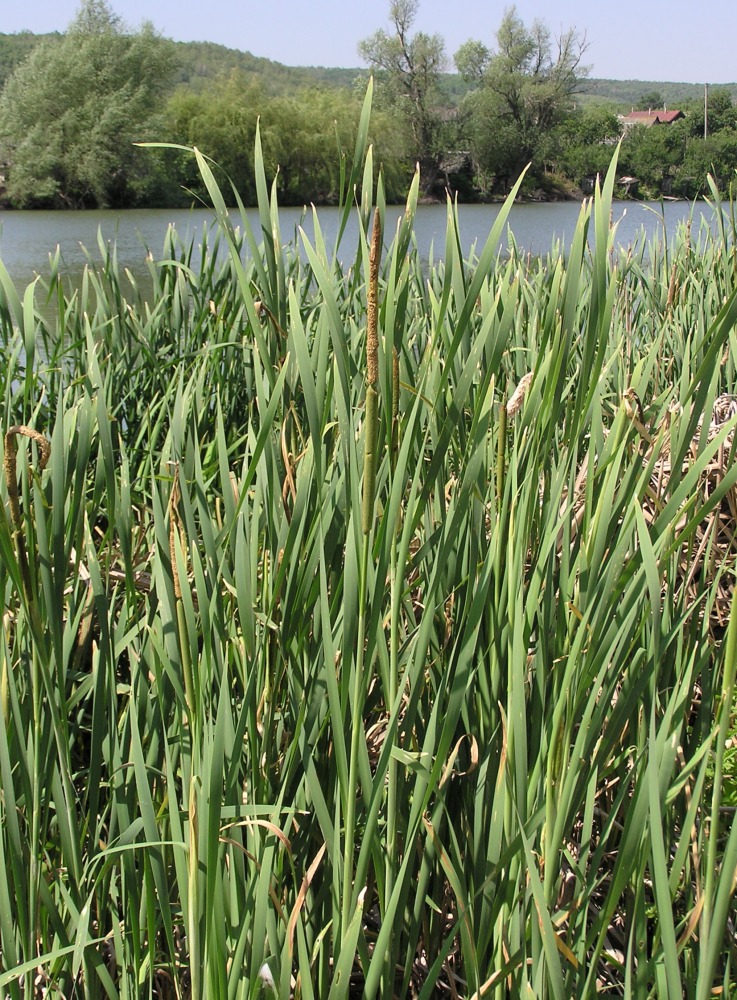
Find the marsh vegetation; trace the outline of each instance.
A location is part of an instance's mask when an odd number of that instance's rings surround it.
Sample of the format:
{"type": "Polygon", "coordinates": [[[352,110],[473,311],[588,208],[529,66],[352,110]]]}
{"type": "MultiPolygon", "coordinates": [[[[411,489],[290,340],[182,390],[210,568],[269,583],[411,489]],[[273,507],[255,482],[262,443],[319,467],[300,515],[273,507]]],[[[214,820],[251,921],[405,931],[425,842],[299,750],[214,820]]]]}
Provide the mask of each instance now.
{"type": "Polygon", "coordinates": [[[340,234],[327,246],[318,223],[298,252],[283,249],[275,188],[269,189],[259,141],[254,156],[259,225],[228,211],[207,159],[192,152],[215,211],[200,264],[172,234],[160,260],[149,261],[155,297],[147,303],[118,269],[113,248],[69,295],[55,266],[20,295],[0,265],[4,466],[0,546],[3,629],[0,650],[0,992],[16,1000],[52,990],[69,997],[472,997],[711,996],[734,983],[737,828],[725,803],[737,643],[733,605],[737,466],[733,461],[736,325],[734,210],[710,226],[611,254],[610,210],[615,166],[582,212],[568,256],[498,256],[497,244],[509,203],[477,257],[461,257],[456,208],[449,202],[443,262],[421,267],[411,236],[418,178],[396,231],[381,233],[386,197],[374,181],[366,99],[351,167],[341,176],[341,205],[361,221],[356,258],[340,264],[340,234]]]}

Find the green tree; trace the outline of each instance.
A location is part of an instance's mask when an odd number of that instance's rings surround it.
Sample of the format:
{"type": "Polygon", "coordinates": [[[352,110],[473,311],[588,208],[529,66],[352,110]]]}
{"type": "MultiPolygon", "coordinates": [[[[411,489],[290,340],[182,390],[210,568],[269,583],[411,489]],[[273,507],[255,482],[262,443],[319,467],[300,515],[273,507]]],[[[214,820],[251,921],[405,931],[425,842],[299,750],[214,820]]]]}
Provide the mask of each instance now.
{"type": "Polygon", "coordinates": [[[619,161],[619,173],[636,177],[640,185],[640,194],[654,196],[673,193],[673,180],[683,160],[688,132],[688,128],[685,121],[681,120],[670,125],[638,126],[631,128],[623,141],[619,161]]]}
{"type": "MultiPolygon", "coordinates": [[[[267,176],[275,178],[281,204],[334,203],[339,196],[341,155],[349,155],[354,146],[364,93],[314,87],[297,89],[291,96],[266,94],[260,85],[241,72],[234,71],[195,91],[185,87],[178,88],[167,103],[162,134],[170,141],[200,148],[227,175],[245,204],[256,204],[253,152],[258,121],[267,176]]],[[[371,137],[376,163],[382,163],[387,197],[401,199],[406,193],[409,177],[403,166],[407,151],[397,139],[394,116],[378,108],[371,121],[371,137]]],[[[190,192],[205,199],[207,195],[193,157],[183,154],[175,157],[176,173],[171,190],[190,192]]]]}
{"type": "Polygon", "coordinates": [[[691,138],[687,140],[682,160],[675,170],[673,185],[673,193],[690,199],[709,193],[707,176],[711,174],[723,192],[734,191],[737,167],[737,131],[730,129],[722,129],[706,138],[691,138]]]}
{"type": "Polygon", "coordinates": [[[571,113],[557,128],[555,138],[557,150],[556,169],[582,187],[586,180],[598,174],[603,176],[610,163],[614,148],[620,136],[621,127],[617,116],[607,104],[589,104],[571,113]]]}
{"type": "Polygon", "coordinates": [[[423,189],[431,191],[438,176],[445,145],[439,86],[441,74],[447,65],[442,36],[419,32],[410,34],[419,6],[418,0],[392,0],[389,13],[392,29],[390,33],[381,29],[359,43],[358,50],[361,57],[381,74],[381,83],[385,86],[390,104],[397,109],[411,137],[412,155],[420,164],[423,189]]]}
{"type": "Polygon", "coordinates": [[[485,72],[488,68],[492,53],[483,43],[477,40],[469,40],[461,46],[454,56],[454,61],[457,69],[461,76],[466,82],[478,85],[482,84],[485,72]]]}
{"type": "Polygon", "coordinates": [[[12,203],[21,206],[45,205],[83,207],[133,203],[146,197],[156,184],[159,158],[134,147],[134,141],[161,137],[154,117],[161,102],[160,96],[172,67],[170,45],[157,35],[150,24],[144,24],[137,32],[129,33],[105,0],[85,0],[63,39],[42,41],[7,80],[0,99],[0,146],[9,166],[7,193],[12,203]]]}
{"type": "Polygon", "coordinates": [[[358,94],[347,95],[322,89],[306,88],[288,96],[275,97],[264,108],[261,119],[261,134],[266,167],[276,178],[281,201],[285,204],[304,205],[311,202],[329,204],[337,202],[340,190],[340,152],[354,148],[357,125],[360,114],[360,102],[358,94]]]}
{"type": "Polygon", "coordinates": [[[480,169],[495,178],[504,189],[513,181],[526,164],[532,161],[538,173],[542,170],[544,153],[550,149],[550,135],[572,110],[572,97],[588,70],[581,64],[587,41],[572,28],[555,38],[544,23],[536,19],[529,29],[518,15],[515,6],[506,10],[496,36],[496,50],[487,49],[481,42],[469,41],[455,54],[456,65],[466,78],[476,82],[477,88],[468,98],[471,144],[480,169]]]}
{"type": "Polygon", "coordinates": [[[637,109],[645,111],[661,109],[665,106],[665,101],[660,91],[656,90],[645,92],[637,103],[637,109]]]}
{"type": "MultiPolygon", "coordinates": [[[[709,89],[707,99],[707,134],[711,136],[725,129],[737,130],[737,109],[733,102],[730,90],[725,87],[715,87],[709,89]]],[[[687,115],[690,135],[702,139],[704,135],[704,99],[690,102],[683,109],[687,115]]]]}
{"type": "MultiPolygon", "coordinates": [[[[225,172],[246,204],[255,202],[255,188],[253,162],[254,142],[258,117],[267,101],[259,84],[249,80],[242,72],[234,71],[197,90],[187,87],[179,87],[171,96],[165,107],[165,121],[162,134],[167,140],[189,146],[196,146],[225,172]]],[[[176,187],[191,192],[200,197],[206,197],[206,190],[194,158],[189,153],[176,157],[176,187]]]]}

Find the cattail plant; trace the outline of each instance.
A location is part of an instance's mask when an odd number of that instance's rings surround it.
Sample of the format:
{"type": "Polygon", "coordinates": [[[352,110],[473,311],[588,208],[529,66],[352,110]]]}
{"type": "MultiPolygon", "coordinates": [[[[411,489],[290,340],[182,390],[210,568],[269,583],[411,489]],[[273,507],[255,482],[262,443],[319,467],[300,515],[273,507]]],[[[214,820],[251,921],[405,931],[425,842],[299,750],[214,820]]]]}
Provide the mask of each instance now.
{"type": "Polygon", "coordinates": [[[366,380],[364,427],[364,467],[361,512],[361,528],[364,539],[361,560],[358,603],[359,609],[355,671],[352,704],[350,752],[348,779],[349,796],[346,807],[343,879],[343,931],[347,934],[358,895],[357,887],[353,885],[356,794],[352,790],[357,788],[360,731],[356,712],[362,701],[366,684],[365,671],[365,637],[367,582],[371,552],[371,536],[373,527],[378,457],[377,449],[379,416],[378,411],[379,396],[376,387],[378,379],[378,282],[382,243],[380,211],[376,208],[374,215],[370,248],[367,299],[366,357],[365,362],[366,380]]]}

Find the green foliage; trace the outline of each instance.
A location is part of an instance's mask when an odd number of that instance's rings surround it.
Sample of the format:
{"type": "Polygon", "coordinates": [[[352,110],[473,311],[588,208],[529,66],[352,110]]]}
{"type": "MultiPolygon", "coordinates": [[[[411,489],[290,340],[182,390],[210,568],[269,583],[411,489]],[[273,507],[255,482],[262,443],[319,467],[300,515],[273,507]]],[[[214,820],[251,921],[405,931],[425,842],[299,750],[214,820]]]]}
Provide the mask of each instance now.
{"type": "Polygon", "coordinates": [[[646,110],[663,108],[667,103],[659,90],[651,90],[645,92],[639,99],[636,107],[640,110],[646,110]]]}
{"type": "Polygon", "coordinates": [[[7,81],[0,98],[0,142],[11,164],[7,194],[16,205],[99,206],[136,202],[154,181],[150,174],[151,162],[145,164],[132,142],[150,137],[147,128],[155,128],[154,117],[171,64],[170,48],[147,24],[134,34],[125,34],[117,17],[104,1],[87,0],[62,40],[42,41],[7,81]]]}
{"type": "Polygon", "coordinates": [[[30,55],[33,49],[42,41],[60,40],[59,34],[39,35],[26,31],[13,34],[6,34],[0,33],[0,92],[10,74],[30,55]]]}
{"type": "Polygon", "coordinates": [[[668,183],[673,174],[672,165],[675,159],[681,158],[685,143],[687,129],[685,123],[680,121],[667,126],[641,127],[632,127],[622,144],[621,161],[623,173],[636,177],[645,188],[651,191],[662,191],[669,195],[668,183]]]}
{"type": "Polygon", "coordinates": [[[397,112],[411,138],[410,154],[413,162],[420,162],[421,182],[427,193],[433,192],[443,153],[448,147],[442,140],[442,116],[439,112],[440,95],[439,86],[441,72],[445,67],[446,59],[443,39],[438,35],[430,36],[422,32],[410,33],[419,5],[418,0],[392,0],[389,13],[392,29],[390,33],[380,29],[359,43],[359,54],[379,75],[379,86],[386,88],[386,100],[397,112]]]}
{"type": "Polygon", "coordinates": [[[475,158],[482,172],[488,175],[502,190],[506,190],[528,163],[532,163],[532,173],[539,175],[550,152],[548,141],[552,131],[570,114],[571,98],[585,72],[581,64],[585,43],[571,28],[554,41],[547,26],[537,19],[528,29],[513,7],[506,11],[497,33],[497,49],[492,52],[477,42],[467,42],[456,55],[456,64],[463,75],[477,83],[478,89],[466,99],[470,122],[469,134],[475,158]]]}
{"type": "Polygon", "coordinates": [[[670,125],[630,129],[622,144],[622,166],[624,171],[638,178],[641,186],[641,194],[657,197],[660,193],[687,198],[697,198],[709,192],[708,179],[710,174],[726,190],[732,185],[737,167],[737,111],[727,88],[715,88],[708,93],[708,135],[704,139],[704,100],[683,106],[686,118],[670,125]]]}
{"type": "Polygon", "coordinates": [[[121,33],[124,27],[121,17],[114,11],[107,0],[82,0],[77,13],[67,29],[67,34],[77,40],[82,41],[92,36],[104,36],[121,33]]]}
{"type": "MultiPolygon", "coordinates": [[[[658,107],[680,108],[692,102],[703,102],[704,85],[699,84],[603,79],[590,77],[582,81],[580,93],[582,97],[587,97],[613,104],[616,110],[625,113],[644,104],[646,95],[658,95],[661,99],[658,107]]],[[[726,87],[733,99],[737,99],[737,82],[726,87]]]]}
{"type": "Polygon", "coordinates": [[[681,197],[692,198],[709,195],[709,179],[710,175],[725,190],[733,189],[737,167],[737,130],[725,129],[704,139],[691,138],[687,141],[682,162],[678,166],[675,172],[673,191],[681,197]]]}
{"type": "MultiPolygon", "coordinates": [[[[716,87],[708,89],[707,100],[707,135],[712,135],[726,129],[737,131],[737,111],[730,90],[725,87],[716,87]]],[[[704,101],[702,93],[701,99],[690,102],[682,107],[688,118],[690,135],[696,138],[702,138],[704,134],[704,101]]]]}
{"type": "Polygon", "coordinates": [[[553,155],[556,171],[570,178],[580,186],[588,179],[605,173],[611,158],[613,148],[620,138],[621,128],[617,115],[606,105],[591,104],[578,108],[556,128],[553,139],[555,151],[553,155]]]}
{"type": "MultiPolygon", "coordinates": [[[[257,82],[235,72],[198,91],[179,88],[167,103],[163,132],[169,141],[195,146],[210,158],[248,206],[257,203],[256,174],[252,152],[259,121],[265,170],[274,181],[282,204],[303,206],[311,202],[336,204],[340,195],[341,157],[355,145],[362,100],[354,90],[347,94],[331,89],[300,90],[289,97],[267,97],[257,82]]],[[[387,197],[399,200],[407,190],[406,152],[396,131],[394,115],[378,111],[371,120],[371,138],[377,163],[383,164],[387,197]]],[[[206,197],[206,189],[195,161],[188,154],[169,154],[171,183],[181,189],[186,196],[206,197]]]]}
{"type": "Polygon", "coordinates": [[[287,204],[308,204],[312,201],[331,204],[337,203],[340,195],[341,154],[354,147],[361,108],[357,95],[350,100],[337,92],[312,90],[299,92],[290,97],[275,98],[264,109],[261,126],[261,137],[267,171],[275,176],[280,198],[287,204]]]}
{"type": "Polygon", "coordinates": [[[454,56],[454,61],[457,69],[462,78],[468,83],[477,86],[481,84],[492,57],[490,50],[482,43],[476,40],[469,40],[461,46],[454,56]]]}
{"type": "MultiPolygon", "coordinates": [[[[177,89],[166,104],[163,137],[170,141],[197,147],[214,160],[236,186],[248,205],[255,201],[255,184],[252,153],[259,113],[263,105],[264,95],[258,84],[249,81],[243,76],[234,72],[226,77],[222,77],[205,89],[194,90],[182,88],[177,89]]],[[[178,154],[176,168],[172,172],[181,186],[201,197],[207,193],[195,162],[188,154],[178,154]]]]}

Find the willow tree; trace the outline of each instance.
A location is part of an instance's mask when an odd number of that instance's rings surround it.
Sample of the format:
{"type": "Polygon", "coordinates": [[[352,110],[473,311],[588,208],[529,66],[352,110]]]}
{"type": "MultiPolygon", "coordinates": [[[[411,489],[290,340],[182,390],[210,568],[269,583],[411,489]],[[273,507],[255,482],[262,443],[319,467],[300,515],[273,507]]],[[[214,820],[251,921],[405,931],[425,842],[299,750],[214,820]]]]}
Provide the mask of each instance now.
{"type": "Polygon", "coordinates": [[[472,145],[481,170],[499,176],[506,183],[514,179],[528,162],[540,161],[554,130],[572,110],[572,99],[588,69],[581,64],[587,45],[586,38],[572,28],[554,37],[547,25],[536,19],[528,28],[518,15],[515,6],[506,10],[496,35],[496,49],[490,49],[478,41],[469,41],[459,49],[454,58],[459,72],[477,87],[468,100],[472,145]]]}
{"type": "Polygon", "coordinates": [[[150,182],[154,157],[135,148],[134,141],[154,136],[155,130],[149,127],[171,68],[171,48],[147,23],[131,33],[104,0],[85,0],[63,37],[42,40],[7,80],[0,99],[0,145],[9,164],[7,194],[12,204],[19,206],[45,205],[79,207],[133,203],[150,182]]]}
{"type": "Polygon", "coordinates": [[[419,7],[419,0],[392,0],[389,13],[391,28],[389,32],[381,29],[359,43],[358,50],[360,56],[378,73],[389,104],[397,111],[408,131],[411,147],[408,154],[420,164],[423,187],[427,190],[432,188],[436,180],[444,151],[442,102],[439,90],[440,77],[447,64],[444,42],[440,35],[430,35],[424,32],[410,33],[419,7]]]}

